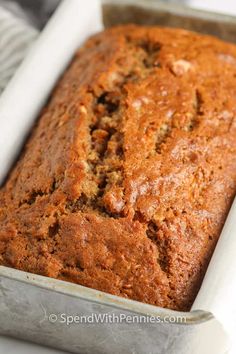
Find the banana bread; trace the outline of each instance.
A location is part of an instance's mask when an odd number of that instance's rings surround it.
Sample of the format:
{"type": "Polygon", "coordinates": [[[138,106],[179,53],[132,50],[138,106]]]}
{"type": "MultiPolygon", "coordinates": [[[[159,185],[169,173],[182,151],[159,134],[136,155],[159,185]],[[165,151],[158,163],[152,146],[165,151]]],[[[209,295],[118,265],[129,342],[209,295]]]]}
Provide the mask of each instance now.
{"type": "Polygon", "coordinates": [[[236,191],[236,47],[212,37],[190,32],[185,30],[128,25],[109,29],[89,39],[77,53],[52,94],[6,183],[0,192],[0,264],[22,270],[76,283],[120,296],[172,309],[189,310],[199,288],[236,191]]]}

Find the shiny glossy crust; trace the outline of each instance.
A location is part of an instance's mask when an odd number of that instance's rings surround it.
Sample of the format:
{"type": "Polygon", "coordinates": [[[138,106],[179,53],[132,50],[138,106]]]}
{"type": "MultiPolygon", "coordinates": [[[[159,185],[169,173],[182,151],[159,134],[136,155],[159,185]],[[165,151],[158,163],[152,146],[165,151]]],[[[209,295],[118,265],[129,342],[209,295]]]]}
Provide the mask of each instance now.
{"type": "Polygon", "coordinates": [[[236,47],[213,38],[182,30],[145,27],[126,26],[107,30],[91,38],[76,54],[72,62],[55,89],[6,184],[0,192],[0,264],[77,283],[121,296],[173,309],[188,310],[195,298],[234,196],[236,187],[236,47]]]}

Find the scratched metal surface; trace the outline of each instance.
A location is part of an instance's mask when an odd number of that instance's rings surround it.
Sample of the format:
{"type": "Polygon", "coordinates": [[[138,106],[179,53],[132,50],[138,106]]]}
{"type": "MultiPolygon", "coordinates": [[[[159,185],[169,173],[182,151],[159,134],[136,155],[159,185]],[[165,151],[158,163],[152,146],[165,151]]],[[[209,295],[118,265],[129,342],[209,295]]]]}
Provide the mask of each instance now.
{"type": "MultiPolygon", "coordinates": [[[[210,313],[201,311],[185,313],[188,322],[184,325],[180,324],[124,323],[120,324],[116,323],[112,324],[106,323],[81,325],[75,324],[68,326],[60,322],[52,323],[47,319],[50,314],[87,315],[94,313],[108,313],[132,315],[137,314],[150,314],[162,317],[172,315],[178,316],[182,313],[160,308],[113,296],[80,286],[43,277],[0,266],[0,333],[61,349],[75,353],[118,354],[122,353],[131,354],[148,354],[165,353],[172,354],[195,353],[208,354],[209,350],[206,345],[206,341],[198,339],[214,337],[214,341],[210,343],[212,353],[223,353],[222,340],[224,336],[222,329],[210,313]]],[[[187,28],[217,35],[222,38],[232,41],[236,38],[236,28],[234,17],[197,11],[170,4],[165,4],[158,1],[106,0],[103,7],[103,17],[105,26],[110,26],[114,24],[132,22],[146,24],[156,24],[187,28]]]]}
{"type": "Polygon", "coordinates": [[[232,42],[236,42],[236,17],[228,15],[190,8],[180,3],[172,3],[156,0],[103,0],[103,20],[106,27],[112,26],[117,24],[134,23],[148,25],[155,25],[189,29],[195,31],[202,33],[214,35],[224,40],[232,42]]]}
{"type": "MultiPolygon", "coordinates": [[[[107,294],[81,286],[19,271],[0,266],[0,333],[20,338],[75,353],[102,354],[114,353],[118,354],[125,353],[129,354],[140,353],[150,354],[161,353],[176,354],[183,353],[182,349],[183,343],[188,343],[189,347],[188,352],[192,353],[191,344],[197,347],[196,338],[202,334],[209,336],[212,332],[217,333],[219,338],[222,334],[222,330],[211,314],[201,311],[183,313],[136,302],[107,294]],[[78,324],[67,325],[59,320],[54,323],[49,322],[49,314],[82,315],[90,315],[93,314],[111,314],[118,315],[122,314],[132,316],[137,314],[158,316],[162,318],[173,315],[177,316],[185,314],[187,320],[186,324],[154,323],[93,323],[84,325],[78,324]]],[[[204,354],[203,348],[198,342],[199,353],[204,354]]],[[[217,349],[221,346],[215,340],[216,347],[214,353],[218,353],[217,349]]]]}

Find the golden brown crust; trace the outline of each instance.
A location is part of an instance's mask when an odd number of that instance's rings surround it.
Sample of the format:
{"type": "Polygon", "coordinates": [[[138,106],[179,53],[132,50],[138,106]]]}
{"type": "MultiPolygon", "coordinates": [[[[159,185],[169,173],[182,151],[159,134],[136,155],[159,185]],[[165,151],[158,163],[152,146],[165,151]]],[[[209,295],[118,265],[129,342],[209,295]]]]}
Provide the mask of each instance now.
{"type": "Polygon", "coordinates": [[[17,164],[0,194],[0,264],[77,283],[114,294],[173,309],[187,310],[193,302],[202,280],[236,190],[236,47],[216,39],[183,30],[126,26],[110,29],[93,37],[80,49],[55,89],[34,130],[17,164]]]}

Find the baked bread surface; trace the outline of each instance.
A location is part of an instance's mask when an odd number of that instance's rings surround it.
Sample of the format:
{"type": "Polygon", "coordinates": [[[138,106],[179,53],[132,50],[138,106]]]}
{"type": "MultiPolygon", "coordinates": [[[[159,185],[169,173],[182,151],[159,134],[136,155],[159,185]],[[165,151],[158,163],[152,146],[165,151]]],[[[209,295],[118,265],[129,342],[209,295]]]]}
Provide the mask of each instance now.
{"type": "Polygon", "coordinates": [[[236,47],[211,37],[189,32],[184,30],[152,27],[140,27],[131,25],[109,29],[89,39],[76,54],[71,64],[60,80],[42,113],[16,165],[0,193],[0,264],[18,269],[80,284],[120,296],[172,309],[188,310],[196,296],[234,196],[236,187],[236,47]]]}

